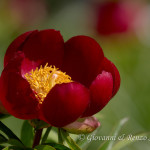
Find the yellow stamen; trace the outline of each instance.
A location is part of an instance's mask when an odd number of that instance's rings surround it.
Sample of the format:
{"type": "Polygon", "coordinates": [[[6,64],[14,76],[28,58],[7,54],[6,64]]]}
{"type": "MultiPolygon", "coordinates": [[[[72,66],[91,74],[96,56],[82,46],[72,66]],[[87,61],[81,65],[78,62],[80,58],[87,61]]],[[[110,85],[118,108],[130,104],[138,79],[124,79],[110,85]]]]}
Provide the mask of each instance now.
{"type": "Polygon", "coordinates": [[[42,103],[44,99],[52,88],[57,84],[67,83],[72,82],[71,77],[65,73],[61,71],[57,68],[54,66],[50,66],[49,68],[48,63],[43,67],[41,65],[40,68],[37,68],[33,71],[32,69],[30,72],[25,74],[25,77],[26,79],[29,83],[31,88],[34,92],[36,97],[39,101],[39,103],[42,103]]]}

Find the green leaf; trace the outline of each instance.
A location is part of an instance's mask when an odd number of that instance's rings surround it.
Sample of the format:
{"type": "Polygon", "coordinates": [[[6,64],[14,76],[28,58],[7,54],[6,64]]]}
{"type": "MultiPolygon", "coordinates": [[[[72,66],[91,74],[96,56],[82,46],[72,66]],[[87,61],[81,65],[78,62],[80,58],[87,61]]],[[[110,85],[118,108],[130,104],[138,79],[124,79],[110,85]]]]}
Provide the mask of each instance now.
{"type": "MultiPolygon", "coordinates": [[[[126,137],[122,140],[118,142],[113,146],[111,150],[120,150],[125,147],[129,145],[139,141],[140,140],[130,140],[128,136],[126,137]]],[[[147,133],[144,133],[133,135],[137,137],[142,137],[146,136],[146,138],[149,134],[150,136],[150,132],[145,132],[147,133]]],[[[150,140],[148,139],[147,139],[148,141],[150,140]]]]}
{"type": "Polygon", "coordinates": [[[24,148],[24,145],[21,143],[19,143],[21,142],[15,139],[10,139],[6,142],[9,143],[11,145],[20,147],[24,148]]]}
{"type": "Polygon", "coordinates": [[[22,127],[21,132],[21,140],[23,143],[25,145],[29,147],[32,146],[34,134],[33,133],[33,127],[29,124],[27,120],[25,120],[22,127]]]}
{"type": "Polygon", "coordinates": [[[9,146],[2,149],[3,150],[35,150],[37,149],[27,148],[22,148],[15,146],[9,146]]]}
{"type": "Polygon", "coordinates": [[[53,127],[48,127],[42,139],[41,144],[45,143],[52,128],[53,127]]]}
{"type": "Polygon", "coordinates": [[[5,143],[9,140],[1,134],[0,135],[0,143],[5,143]]]}
{"type": "Polygon", "coordinates": [[[34,148],[37,150],[56,150],[56,149],[48,145],[39,145],[34,148]]]}
{"type": "Polygon", "coordinates": [[[14,146],[8,146],[10,147],[6,147],[3,149],[1,150],[24,150],[22,148],[14,146]]]}
{"type": "MultiPolygon", "coordinates": [[[[124,118],[121,120],[120,121],[116,126],[110,135],[110,136],[115,138],[116,137],[118,136],[119,132],[124,125],[128,120],[128,118],[124,118]]],[[[109,141],[105,141],[99,148],[99,150],[112,150],[112,148],[114,144],[115,140],[111,140],[109,141]]]]}
{"type": "Polygon", "coordinates": [[[6,126],[0,121],[0,130],[5,133],[8,137],[8,138],[17,140],[22,146],[24,146],[20,139],[6,126]]]}
{"type": "Polygon", "coordinates": [[[63,137],[66,141],[70,148],[74,150],[82,150],[80,148],[75,142],[64,129],[61,129],[61,133],[63,137]]]}
{"type": "Polygon", "coordinates": [[[5,147],[6,146],[0,145],[0,150],[3,150],[5,147]]]}
{"type": "Polygon", "coordinates": [[[5,114],[0,114],[0,120],[1,120],[10,116],[11,115],[5,114]]]}
{"type": "Polygon", "coordinates": [[[46,143],[49,145],[53,147],[57,150],[72,150],[67,147],[61,144],[53,143],[46,143]]]}
{"type": "Polygon", "coordinates": [[[63,144],[64,141],[61,133],[61,129],[59,127],[58,129],[58,142],[59,144],[63,144]]]}
{"type": "Polygon", "coordinates": [[[14,139],[8,139],[1,134],[0,135],[0,143],[7,143],[11,145],[20,147],[24,147],[18,140],[14,139]]]}

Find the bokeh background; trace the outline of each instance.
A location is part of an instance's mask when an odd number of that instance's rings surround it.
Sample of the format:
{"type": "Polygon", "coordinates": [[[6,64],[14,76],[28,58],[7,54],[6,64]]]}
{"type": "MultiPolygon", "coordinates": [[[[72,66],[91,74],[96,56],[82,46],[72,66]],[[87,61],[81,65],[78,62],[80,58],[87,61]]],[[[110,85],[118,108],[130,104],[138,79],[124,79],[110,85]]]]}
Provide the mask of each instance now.
{"type": "MultiPolygon", "coordinates": [[[[106,57],[110,59],[118,67],[121,77],[121,86],[119,91],[116,95],[103,110],[96,115],[101,123],[101,127],[92,134],[108,136],[111,135],[113,129],[121,119],[128,118],[128,122],[123,126],[118,134],[119,135],[126,134],[124,135],[143,133],[148,133],[150,130],[150,1],[146,0],[0,0],[0,73],[3,68],[3,60],[5,52],[12,40],[22,33],[31,30],[39,29],[40,30],[49,28],[59,30],[63,36],[65,41],[66,41],[73,36],[80,35],[86,35],[95,39],[102,47],[106,57]]],[[[20,137],[23,120],[17,119],[13,117],[8,118],[1,120],[20,137]]],[[[126,146],[121,150],[149,150],[150,142],[144,141],[138,141],[126,146]]],[[[86,150],[94,150],[99,149],[99,146],[105,141],[98,141],[86,142],[82,142],[78,141],[82,148],[86,150]]],[[[53,141],[57,141],[57,135],[54,129],[49,136],[49,140],[53,141]]],[[[79,137],[72,135],[75,139],[79,137]]]]}

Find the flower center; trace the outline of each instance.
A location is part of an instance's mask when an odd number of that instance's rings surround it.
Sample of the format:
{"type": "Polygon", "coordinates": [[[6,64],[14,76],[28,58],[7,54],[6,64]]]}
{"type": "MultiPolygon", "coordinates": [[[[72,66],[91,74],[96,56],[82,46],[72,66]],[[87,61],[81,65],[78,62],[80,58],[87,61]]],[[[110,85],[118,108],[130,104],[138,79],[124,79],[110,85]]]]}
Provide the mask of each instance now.
{"type": "Polygon", "coordinates": [[[72,82],[71,77],[65,73],[61,71],[57,68],[54,66],[48,66],[48,62],[44,67],[40,66],[40,69],[36,68],[34,71],[32,70],[28,73],[25,74],[25,77],[26,79],[29,83],[31,88],[34,92],[36,97],[39,101],[39,103],[42,103],[44,99],[52,88],[57,84],[67,83],[72,82]]]}

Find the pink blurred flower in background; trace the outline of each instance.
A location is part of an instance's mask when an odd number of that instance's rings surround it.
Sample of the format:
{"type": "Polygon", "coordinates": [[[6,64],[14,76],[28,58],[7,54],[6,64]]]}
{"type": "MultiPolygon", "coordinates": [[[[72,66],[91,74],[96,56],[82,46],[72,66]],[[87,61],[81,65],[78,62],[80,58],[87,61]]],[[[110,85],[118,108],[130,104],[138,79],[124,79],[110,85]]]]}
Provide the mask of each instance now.
{"type": "Polygon", "coordinates": [[[141,10],[135,21],[133,25],[133,27],[137,36],[142,43],[147,46],[150,46],[150,4],[148,4],[144,6],[142,10],[141,8],[141,10]]]}
{"type": "Polygon", "coordinates": [[[122,0],[120,1],[106,1],[99,3],[96,7],[96,28],[97,32],[101,35],[110,35],[119,33],[123,33],[134,30],[133,29],[133,25],[136,18],[142,8],[144,3],[139,1],[133,1],[125,0],[127,1],[122,0]]]}
{"type": "Polygon", "coordinates": [[[10,1],[9,2],[9,6],[11,13],[11,17],[20,24],[26,26],[33,25],[37,23],[39,23],[45,19],[47,15],[47,11],[46,4],[45,0],[12,0],[10,1]]]}

